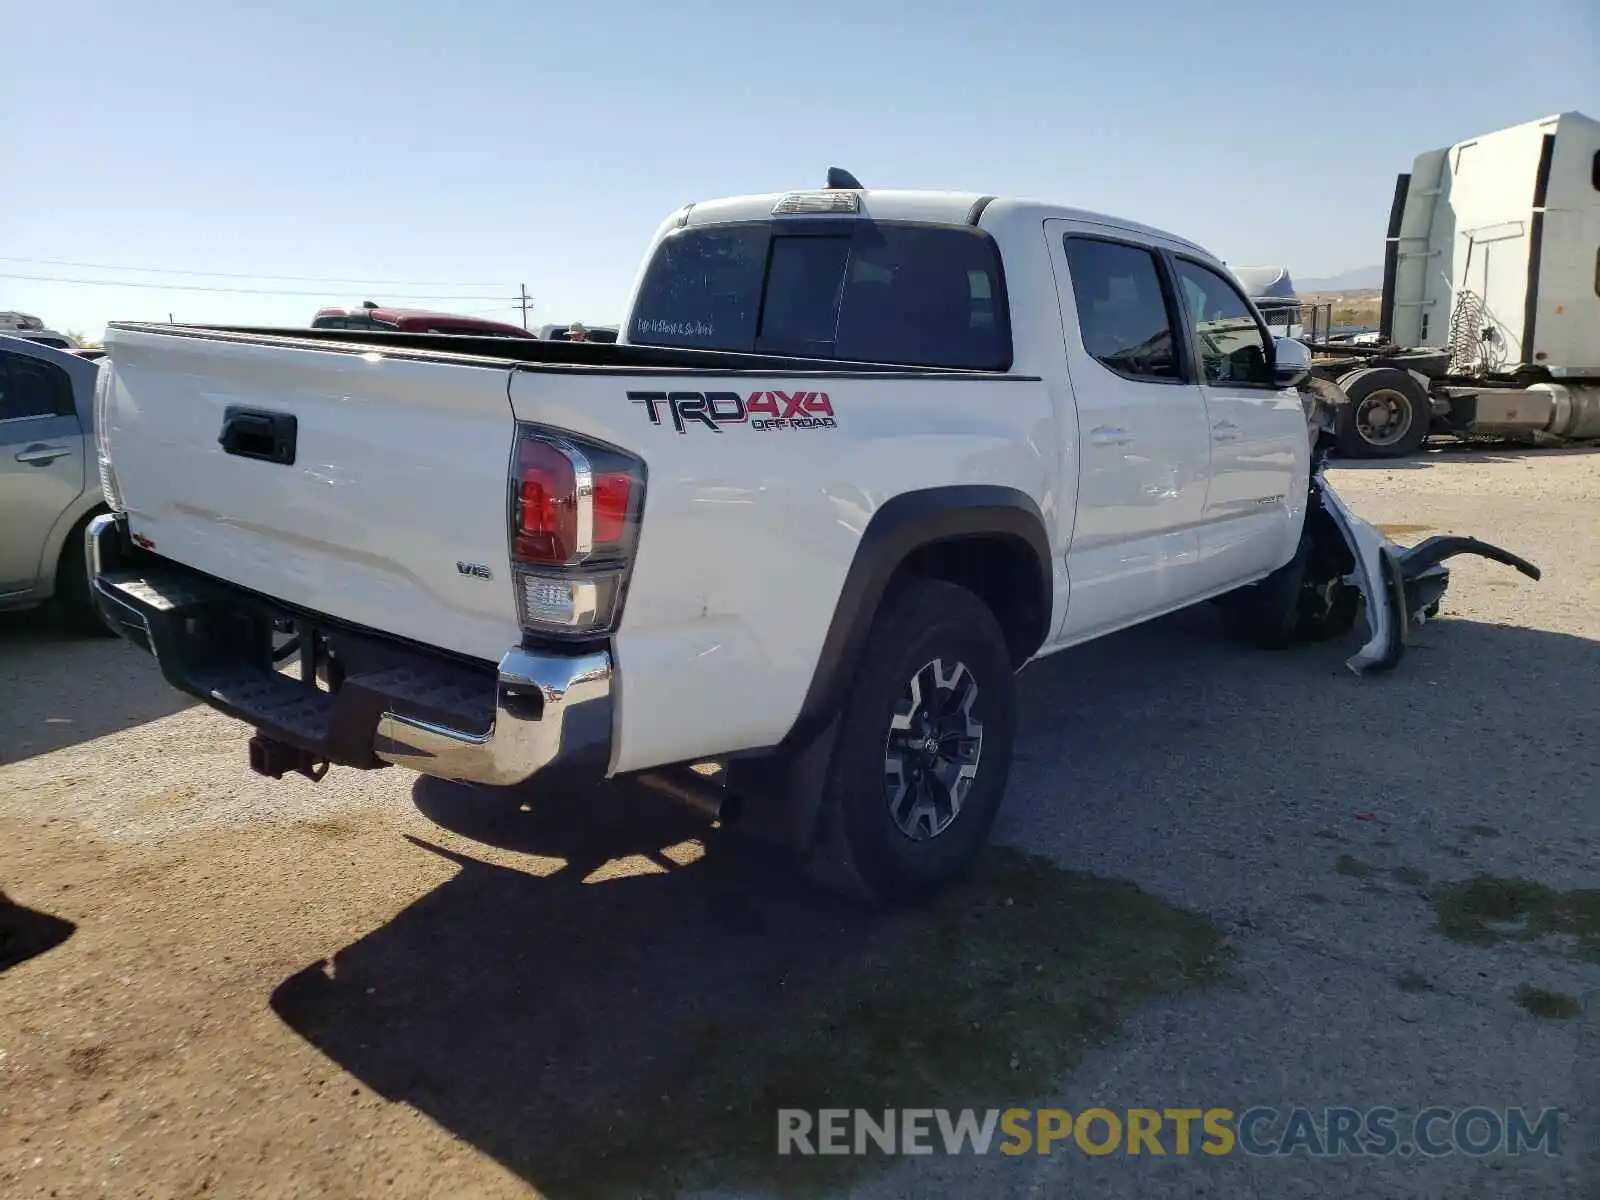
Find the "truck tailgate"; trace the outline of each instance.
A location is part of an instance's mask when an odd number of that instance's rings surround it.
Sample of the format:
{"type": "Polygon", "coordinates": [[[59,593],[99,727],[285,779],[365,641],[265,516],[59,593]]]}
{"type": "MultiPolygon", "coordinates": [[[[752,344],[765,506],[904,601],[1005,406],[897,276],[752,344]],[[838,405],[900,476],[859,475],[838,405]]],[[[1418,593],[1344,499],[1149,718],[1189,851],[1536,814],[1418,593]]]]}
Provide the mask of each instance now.
{"type": "Polygon", "coordinates": [[[519,640],[507,543],[508,471],[515,430],[505,365],[288,345],[112,328],[107,343],[113,377],[107,415],[110,453],[132,535],[154,553],[296,607],[491,662],[519,640]],[[292,462],[277,461],[255,413],[265,415],[279,434],[293,433],[292,462]],[[231,410],[243,410],[243,434],[229,451],[220,443],[231,410]]]}

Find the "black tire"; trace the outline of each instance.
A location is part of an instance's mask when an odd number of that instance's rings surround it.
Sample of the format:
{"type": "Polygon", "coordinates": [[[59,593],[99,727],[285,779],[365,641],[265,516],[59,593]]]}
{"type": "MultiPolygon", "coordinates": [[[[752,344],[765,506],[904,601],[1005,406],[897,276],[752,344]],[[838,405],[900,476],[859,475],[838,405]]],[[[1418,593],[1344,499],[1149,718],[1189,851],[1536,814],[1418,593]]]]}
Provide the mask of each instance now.
{"type": "Polygon", "coordinates": [[[1310,556],[1310,537],[1303,536],[1296,553],[1290,561],[1262,580],[1218,597],[1216,602],[1229,636],[1261,649],[1282,649],[1297,641],[1299,632],[1299,599],[1310,556]]]}
{"type": "Polygon", "coordinates": [[[1216,602],[1230,636],[1261,649],[1281,649],[1294,645],[1342,637],[1352,629],[1360,610],[1360,592],[1337,581],[1346,573],[1342,563],[1329,563],[1325,545],[1320,553],[1312,522],[1328,519],[1313,512],[1309,517],[1296,553],[1291,560],[1263,580],[1219,597],[1216,602]],[[1333,581],[1331,593],[1318,584],[1333,581]]]}
{"type": "Polygon", "coordinates": [[[1338,383],[1350,402],[1338,407],[1335,435],[1340,452],[1344,457],[1387,459],[1407,456],[1417,451],[1428,434],[1432,416],[1431,402],[1425,387],[1406,371],[1388,367],[1358,369],[1342,377],[1338,383]]]}
{"type": "Polygon", "coordinates": [[[812,880],[829,890],[874,903],[896,904],[921,897],[957,875],[977,855],[991,828],[1007,785],[1015,734],[1015,673],[1004,635],[992,611],[970,591],[942,581],[918,579],[899,590],[876,619],[845,700],[824,783],[816,836],[805,864],[812,880]],[[970,766],[970,780],[962,789],[960,775],[970,766]],[[955,790],[939,782],[955,778],[955,790]],[[899,796],[898,818],[890,805],[899,796]],[[911,702],[920,693],[920,710],[911,702]]]}
{"type": "Polygon", "coordinates": [[[71,529],[62,547],[57,564],[54,604],[57,619],[63,627],[75,633],[87,636],[114,636],[115,632],[103,619],[93,599],[89,581],[85,544],[86,529],[89,522],[98,513],[90,513],[71,529]]]}

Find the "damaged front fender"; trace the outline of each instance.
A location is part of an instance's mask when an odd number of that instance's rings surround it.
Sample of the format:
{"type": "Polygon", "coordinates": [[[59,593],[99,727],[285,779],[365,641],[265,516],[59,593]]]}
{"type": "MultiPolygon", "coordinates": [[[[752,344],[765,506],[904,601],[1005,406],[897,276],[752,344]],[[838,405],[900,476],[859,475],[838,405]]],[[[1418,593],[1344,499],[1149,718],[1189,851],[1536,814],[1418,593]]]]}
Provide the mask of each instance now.
{"type": "Polygon", "coordinates": [[[1341,582],[1360,591],[1369,639],[1346,663],[1357,674],[1379,673],[1392,669],[1404,655],[1411,628],[1436,615],[1449,582],[1449,569],[1442,565],[1445,559],[1462,554],[1474,554],[1512,567],[1534,581],[1542,577],[1538,567],[1500,547],[1466,536],[1434,536],[1410,548],[1400,548],[1375,527],[1352,512],[1325,477],[1319,464],[1312,482],[1312,503],[1320,505],[1342,537],[1355,566],[1341,582]]]}

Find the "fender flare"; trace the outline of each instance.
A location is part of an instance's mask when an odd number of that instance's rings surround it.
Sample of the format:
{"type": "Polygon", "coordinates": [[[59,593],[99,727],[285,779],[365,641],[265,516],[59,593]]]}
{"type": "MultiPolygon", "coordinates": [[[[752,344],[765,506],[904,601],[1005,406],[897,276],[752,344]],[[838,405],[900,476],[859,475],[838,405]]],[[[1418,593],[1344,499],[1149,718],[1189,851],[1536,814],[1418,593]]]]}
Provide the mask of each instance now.
{"type": "Polygon", "coordinates": [[[892,497],[874,512],[858,543],[800,711],[782,745],[789,750],[802,747],[830,725],[849,682],[850,668],[859,658],[892,577],[915,551],[932,544],[954,539],[999,536],[1014,539],[1030,547],[1038,562],[1041,593],[1037,600],[1040,623],[1035,646],[1047,638],[1053,610],[1053,554],[1043,518],[1036,501],[1018,489],[997,485],[965,484],[915,490],[892,497]]]}

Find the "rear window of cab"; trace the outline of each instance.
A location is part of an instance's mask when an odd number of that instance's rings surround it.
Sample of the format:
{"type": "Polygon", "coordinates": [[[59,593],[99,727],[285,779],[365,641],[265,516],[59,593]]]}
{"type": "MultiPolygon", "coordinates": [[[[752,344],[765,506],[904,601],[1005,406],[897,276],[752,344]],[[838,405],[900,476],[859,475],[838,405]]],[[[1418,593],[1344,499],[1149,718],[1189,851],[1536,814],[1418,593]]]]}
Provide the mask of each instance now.
{"type": "Polygon", "coordinates": [[[989,235],[973,228],[830,219],[774,221],[692,227],[673,232],[659,245],[644,274],[630,329],[630,341],[640,344],[817,357],[880,364],[1005,371],[1011,366],[1012,351],[1003,275],[998,251],[989,235]]]}

